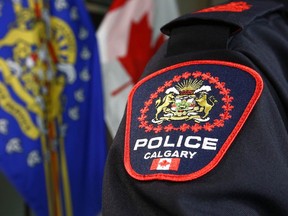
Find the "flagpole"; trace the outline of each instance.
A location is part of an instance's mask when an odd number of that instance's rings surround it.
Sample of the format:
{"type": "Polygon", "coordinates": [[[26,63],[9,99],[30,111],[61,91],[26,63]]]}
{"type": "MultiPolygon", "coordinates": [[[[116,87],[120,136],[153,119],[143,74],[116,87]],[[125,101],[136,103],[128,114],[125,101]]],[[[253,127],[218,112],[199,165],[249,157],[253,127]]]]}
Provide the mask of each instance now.
{"type": "MultiPolygon", "coordinates": [[[[58,194],[56,197],[57,211],[60,216],[63,214],[63,209],[65,209],[64,213],[68,216],[73,216],[71,197],[70,188],[69,178],[66,159],[65,150],[65,144],[60,130],[59,133],[59,127],[61,131],[62,125],[62,115],[63,113],[61,109],[58,114],[51,119],[51,115],[48,119],[50,119],[50,123],[49,126],[51,133],[49,137],[51,138],[52,153],[52,164],[54,164],[54,171],[56,176],[54,180],[54,190],[58,194]],[[64,206],[63,206],[61,197],[60,185],[64,186],[63,187],[63,196],[64,206]],[[59,149],[59,154],[58,152],[59,149]]],[[[49,52],[52,58],[52,63],[50,64],[56,65],[58,61],[57,56],[53,47],[50,41],[48,41],[48,46],[49,52]]],[[[50,93],[54,91],[50,89],[50,93]]],[[[50,95],[51,99],[54,95],[50,95]]],[[[52,71],[55,72],[55,70],[52,71]]]]}
{"type": "MultiPolygon", "coordinates": [[[[60,153],[60,157],[61,173],[63,185],[64,194],[64,198],[66,214],[68,216],[73,216],[73,211],[72,206],[71,195],[69,178],[67,166],[65,150],[64,136],[64,132],[61,130],[60,129],[59,145],[60,153]]],[[[59,115],[57,119],[60,126],[60,127],[63,125],[62,116],[59,115]]]]}
{"type": "Polygon", "coordinates": [[[54,204],[53,205],[54,201],[51,191],[52,193],[52,178],[50,170],[51,170],[50,158],[50,154],[48,150],[47,145],[45,134],[43,135],[42,131],[41,134],[41,144],[42,154],[44,157],[43,161],[44,169],[45,181],[47,196],[48,205],[49,215],[51,215],[52,216],[55,211],[54,204]]]}
{"type": "MultiPolygon", "coordinates": [[[[62,216],[63,214],[61,193],[60,184],[58,158],[57,150],[57,146],[55,146],[55,142],[57,142],[56,137],[56,129],[54,123],[49,118],[49,110],[46,110],[45,115],[45,120],[47,132],[47,142],[46,137],[41,140],[42,146],[42,150],[45,156],[49,155],[49,158],[46,158],[44,162],[45,169],[46,183],[48,201],[49,211],[49,215],[54,216],[62,216]]],[[[42,14],[41,8],[48,7],[47,1],[44,6],[43,0],[29,0],[30,7],[34,8],[35,17],[39,19],[43,19],[42,14]]],[[[47,35],[46,41],[47,45],[49,44],[51,39],[49,23],[45,23],[46,33],[46,37],[47,35]]],[[[49,100],[51,97],[51,80],[46,86],[48,91],[47,95],[49,100]]],[[[48,60],[48,70],[54,68],[53,62],[48,60]]],[[[49,49],[46,50],[49,52],[49,49]]]]}
{"type": "MultiPolygon", "coordinates": [[[[55,176],[54,181],[54,192],[56,189],[56,197],[57,211],[59,216],[65,213],[66,216],[73,216],[73,211],[71,197],[70,184],[69,179],[68,168],[66,158],[65,148],[64,135],[62,129],[63,123],[62,118],[63,110],[61,109],[57,115],[52,118],[49,127],[51,132],[50,136],[54,142],[51,146],[54,146],[52,150],[52,163],[54,167],[55,176]],[[63,198],[64,206],[63,206],[61,197],[62,198],[61,194],[63,194],[63,198]],[[60,185],[62,185],[62,191],[60,191],[60,185]]],[[[47,25],[49,38],[48,39],[47,44],[50,56],[52,61],[50,62],[52,66],[51,69],[53,69],[54,74],[56,74],[55,64],[59,63],[58,59],[57,54],[52,44],[51,35],[51,25],[47,25]]],[[[49,5],[49,0],[46,0],[45,4],[49,5]]],[[[54,96],[50,95],[52,97],[54,96]]]]}

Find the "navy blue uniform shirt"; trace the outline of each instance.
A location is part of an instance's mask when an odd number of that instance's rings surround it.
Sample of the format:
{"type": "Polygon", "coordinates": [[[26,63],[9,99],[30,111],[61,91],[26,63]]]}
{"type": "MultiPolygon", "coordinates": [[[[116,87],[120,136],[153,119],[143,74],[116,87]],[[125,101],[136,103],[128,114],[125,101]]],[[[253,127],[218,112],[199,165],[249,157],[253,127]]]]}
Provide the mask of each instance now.
{"type": "Polygon", "coordinates": [[[164,26],[161,31],[169,36],[168,42],[163,45],[147,66],[140,81],[135,86],[128,99],[127,110],[109,153],[104,180],[103,203],[103,216],[142,216],[235,215],[288,215],[288,123],[287,119],[288,101],[288,29],[287,6],[276,1],[240,0],[206,9],[182,16],[164,26]]]}

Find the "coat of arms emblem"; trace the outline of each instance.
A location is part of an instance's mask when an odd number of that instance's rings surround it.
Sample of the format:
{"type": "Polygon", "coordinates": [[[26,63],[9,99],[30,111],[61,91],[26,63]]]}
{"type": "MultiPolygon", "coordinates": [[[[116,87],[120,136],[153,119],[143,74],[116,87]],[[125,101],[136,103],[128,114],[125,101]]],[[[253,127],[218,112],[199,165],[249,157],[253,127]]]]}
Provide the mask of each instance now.
{"type": "Polygon", "coordinates": [[[206,122],[210,120],[209,115],[210,112],[218,101],[213,95],[209,95],[209,92],[211,92],[211,87],[208,85],[203,85],[203,80],[194,79],[184,80],[184,81],[177,84],[173,87],[168,88],[165,92],[166,95],[163,98],[159,97],[155,103],[156,107],[156,111],[155,118],[151,121],[154,123],[160,124],[164,121],[171,121],[184,120],[188,121],[192,120],[195,122],[206,122]]]}
{"type": "Polygon", "coordinates": [[[224,127],[224,122],[232,118],[231,114],[230,114],[234,107],[231,103],[234,99],[230,94],[230,89],[226,87],[226,83],[220,81],[219,77],[215,76],[212,76],[210,72],[205,72],[195,71],[193,72],[185,72],[180,75],[176,75],[169,80],[164,81],[163,85],[157,87],[154,92],[149,95],[149,99],[144,102],[144,106],[140,111],[140,115],[138,118],[139,123],[139,128],[143,128],[147,132],[151,132],[158,133],[164,130],[167,132],[179,130],[183,132],[190,130],[197,132],[201,130],[211,131],[215,128],[224,127]]]}

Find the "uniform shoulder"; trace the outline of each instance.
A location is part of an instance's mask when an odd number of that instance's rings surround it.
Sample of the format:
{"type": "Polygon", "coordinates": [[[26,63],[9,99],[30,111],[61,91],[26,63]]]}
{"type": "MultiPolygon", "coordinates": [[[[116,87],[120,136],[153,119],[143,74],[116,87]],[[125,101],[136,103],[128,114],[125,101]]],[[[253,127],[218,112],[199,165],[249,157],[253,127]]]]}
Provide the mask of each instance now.
{"type": "Polygon", "coordinates": [[[161,30],[165,35],[170,35],[172,29],[177,27],[197,24],[205,22],[209,22],[227,24],[234,27],[235,31],[243,28],[256,19],[264,16],[268,14],[274,13],[281,10],[284,10],[284,5],[279,2],[271,1],[247,0],[245,1],[234,1],[224,4],[218,5],[198,11],[184,15],[170,22],[162,27],[161,30]]]}

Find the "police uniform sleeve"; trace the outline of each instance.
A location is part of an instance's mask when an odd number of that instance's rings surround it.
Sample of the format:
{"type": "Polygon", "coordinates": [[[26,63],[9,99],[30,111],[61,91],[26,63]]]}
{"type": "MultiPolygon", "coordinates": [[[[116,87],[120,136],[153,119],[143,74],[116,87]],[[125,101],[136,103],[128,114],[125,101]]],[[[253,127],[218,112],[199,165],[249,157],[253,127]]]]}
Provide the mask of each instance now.
{"type": "Polygon", "coordinates": [[[254,1],[236,1],[210,8],[180,17],[164,26],[161,31],[169,35],[169,39],[147,65],[142,78],[131,91],[128,101],[125,115],[110,150],[105,172],[103,195],[103,216],[147,215],[151,216],[226,215],[288,215],[288,135],[287,131],[288,89],[288,37],[287,10],[280,2],[254,1]]]}

